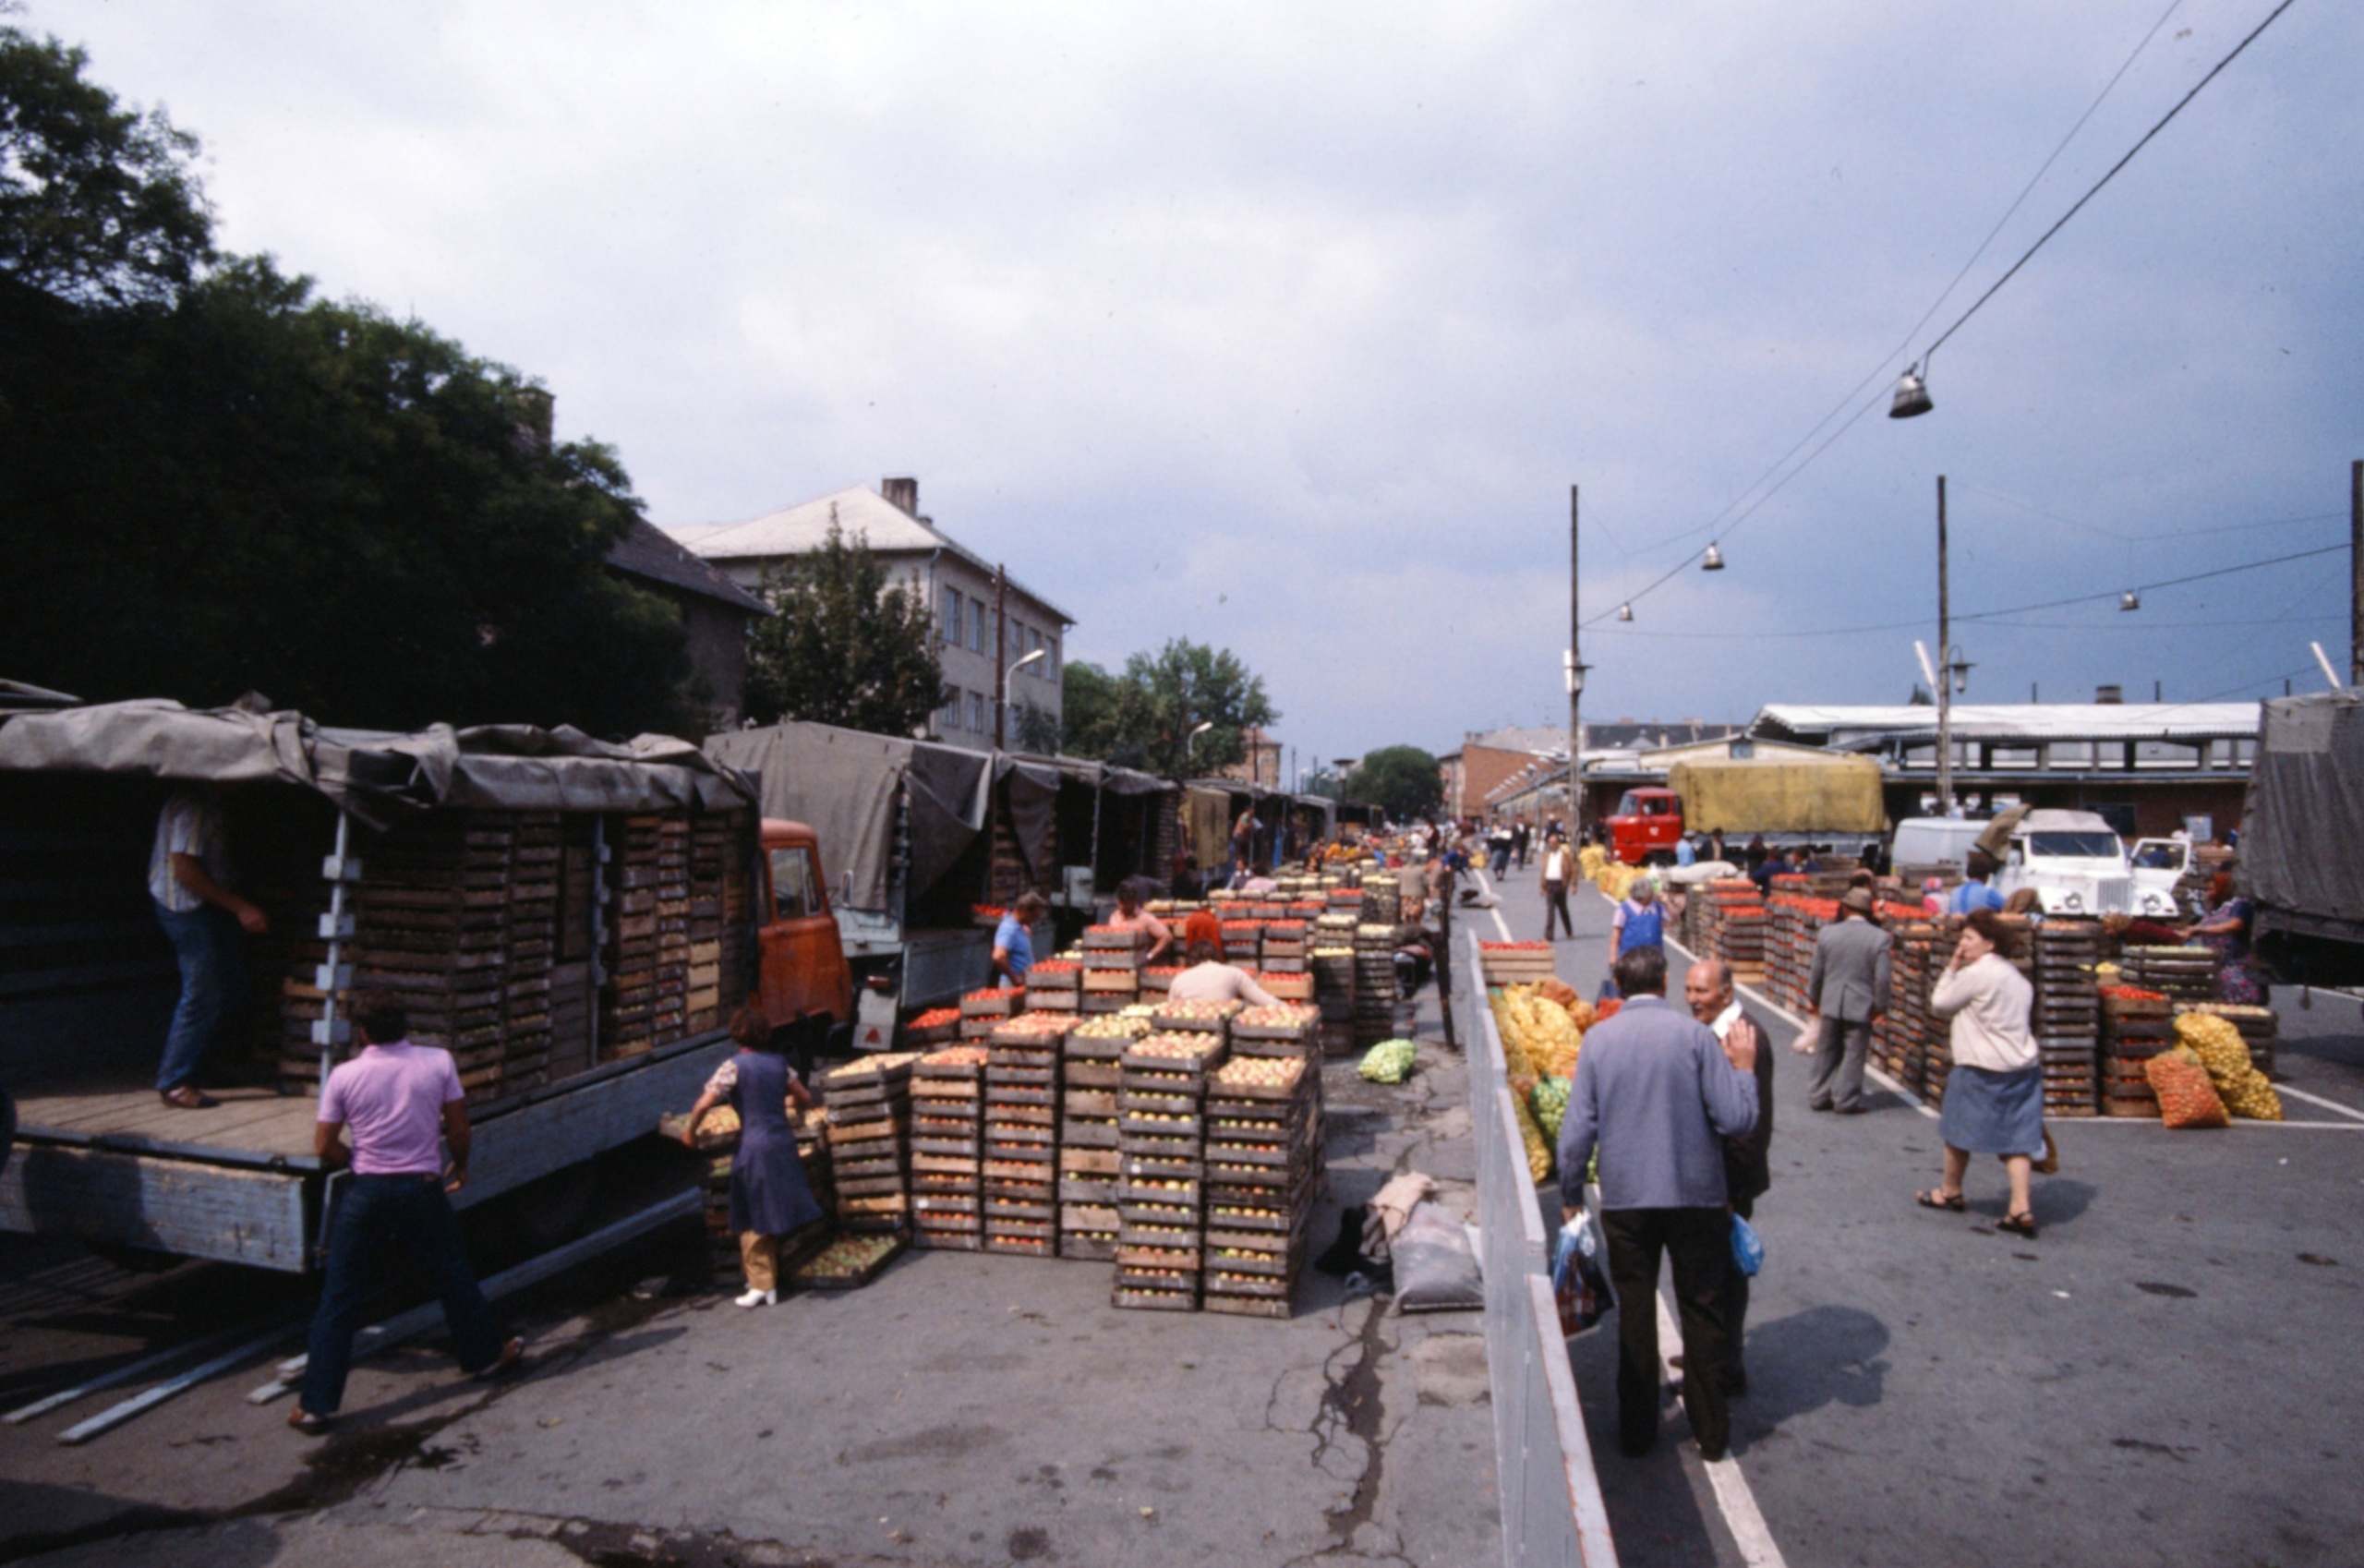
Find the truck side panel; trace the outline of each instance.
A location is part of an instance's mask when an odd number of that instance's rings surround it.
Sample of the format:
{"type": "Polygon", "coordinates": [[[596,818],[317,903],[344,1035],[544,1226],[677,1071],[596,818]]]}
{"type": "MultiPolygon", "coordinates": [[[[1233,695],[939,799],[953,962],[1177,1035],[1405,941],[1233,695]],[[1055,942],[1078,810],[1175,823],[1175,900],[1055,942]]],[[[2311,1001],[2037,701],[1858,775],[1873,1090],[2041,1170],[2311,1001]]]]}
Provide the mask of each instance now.
{"type": "Polygon", "coordinates": [[[714,1068],[734,1048],[728,1037],[719,1037],[665,1058],[597,1081],[569,1088],[482,1121],[475,1128],[469,1181],[454,1201],[463,1206],[481,1201],[653,1131],[658,1116],[668,1109],[687,1109],[714,1068]]]}
{"type": "Polygon", "coordinates": [[[62,1235],[291,1272],[303,1271],[308,1233],[305,1176],[33,1142],[20,1145],[0,1181],[0,1230],[45,1235],[62,1235]]]}

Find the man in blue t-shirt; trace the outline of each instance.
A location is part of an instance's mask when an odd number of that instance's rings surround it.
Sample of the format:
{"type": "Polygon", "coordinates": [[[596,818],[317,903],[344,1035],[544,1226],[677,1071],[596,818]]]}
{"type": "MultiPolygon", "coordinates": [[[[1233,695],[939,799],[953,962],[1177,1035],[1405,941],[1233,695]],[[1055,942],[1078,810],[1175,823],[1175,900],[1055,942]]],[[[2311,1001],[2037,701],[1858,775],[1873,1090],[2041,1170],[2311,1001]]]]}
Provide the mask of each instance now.
{"type": "Polygon", "coordinates": [[[1983,850],[1972,849],[1966,859],[1967,880],[1954,889],[1948,901],[1947,913],[1956,917],[1965,916],[1980,909],[1988,909],[2000,912],[2005,908],[2006,899],[1992,886],[1991,879],[1997,869],[1995,860],[1983,850]]]}
{"type": "Polygon", "coordinates": [[[1003,984],[1023,986],[1027,971],[1035,963],[1030,928],[1041,919],[1047,909],[1047,900],[1036,891],[1024,892],[996,927],[992,952],[992,963],[1003,984]]]}

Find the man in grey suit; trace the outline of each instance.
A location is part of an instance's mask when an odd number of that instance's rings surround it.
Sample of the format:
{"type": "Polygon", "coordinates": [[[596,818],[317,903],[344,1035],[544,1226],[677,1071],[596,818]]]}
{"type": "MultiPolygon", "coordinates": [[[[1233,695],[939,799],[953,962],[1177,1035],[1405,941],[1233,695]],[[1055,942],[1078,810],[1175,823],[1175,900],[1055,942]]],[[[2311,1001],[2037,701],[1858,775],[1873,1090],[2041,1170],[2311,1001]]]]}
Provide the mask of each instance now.
{"type": "Polygon", "coordinates": [[[1602,1229],[1620,1316],[1618,1392],[1621,1448],[1631,1457],[1649,1452],[1658,1429],[1659,1362],[1655,1294],[1663,1258],[1670,1263],[1685,1360],[1683,1404],[1702,1455],[1711,1461],[1725,1457],[1729,1438],[1726,1374],[1729,1348],[1723,1301],[1731,1252],[1724,1140],[1750,1133],[1759,1116],[1754,1034],[1728,1043],[1666,1000],[1665,948],[1646,945],[1621,953],[1612,969],[1625,1003],[1618,1014],[1586,1032],[1561,1129],[1558,1152],[1563,1218],[1571,1218],[1583,1202],[1586,1168],[1598,1148],[1602,1229]]]}
{"type": "Polygon", "coordinates": [[[1807,1003],[1819,1021],[1819,1034],[1809,1093],[1810,1109],[1847,1115],[1863,1114],[1863,1083],[1873,1028],[1888,1010],[1891,1000],[1892,937],[1869,919],[1875,906],[1869,889],[1851,888],[1840,900],[1840,919],[1819,931],[1807,984],[1807,1003]]]}

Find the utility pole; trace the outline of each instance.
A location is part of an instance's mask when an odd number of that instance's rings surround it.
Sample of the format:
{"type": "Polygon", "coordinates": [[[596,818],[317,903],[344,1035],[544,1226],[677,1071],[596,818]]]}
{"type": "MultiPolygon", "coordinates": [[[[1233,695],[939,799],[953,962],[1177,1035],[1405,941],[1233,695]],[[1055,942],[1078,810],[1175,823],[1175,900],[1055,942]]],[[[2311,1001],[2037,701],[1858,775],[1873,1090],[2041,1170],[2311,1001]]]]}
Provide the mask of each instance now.
{"type": "Polygon", "coordinates": [[[2356,460],[2351,466],[2351,636],[2349,685],[2364,687],[2364,460],[2356,460]]]}
{"type": "Polygon", "coordinates": [[[995,577],[995,751],[1007,750],[1007,645],[1006,608],[1007,587],[1006,565],[997,565],[995,577]]]}
{"type": "Polygon", "coordinates": [[[1569,702],[1568,736],[1569,754],[1567,832],[1573,844],[1581,828],[1581,700],[1584,674],[1580,645],[1579,511],[1579,487],[1572,483],[1570,500],[1571,594],[1571,627],[1567,677],[1569,702]]]}
{"type": "Polygon", "coordinates": [[[1946,476],[1940,474],[1936,480],[1938,657],[1936,661],[1938,727],[1937,787],[1940,816],[1951,816],[1955,806],[1950,702],[1952,681],[1948,561],[1948,533],[1946,476]]]}

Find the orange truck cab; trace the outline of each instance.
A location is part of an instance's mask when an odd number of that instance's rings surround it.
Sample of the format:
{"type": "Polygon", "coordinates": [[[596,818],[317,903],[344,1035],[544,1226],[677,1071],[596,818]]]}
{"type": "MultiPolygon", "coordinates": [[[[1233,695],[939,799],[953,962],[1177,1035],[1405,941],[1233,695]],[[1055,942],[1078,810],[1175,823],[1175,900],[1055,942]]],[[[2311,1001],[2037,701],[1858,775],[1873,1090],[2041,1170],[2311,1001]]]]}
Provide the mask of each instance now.
{"type": "Polygon", "coordinates": [[[760,826],[761,864],[756,891],[757,994],[762,1009],[776,1030],[789,1031],[807,1054],[823,1047],[842,1030],[850,1030],[855,1018],[851,975],[827,896],[827,885],[815,832],[800,822],[766,818],[760,826]]]}
{"type": "Polygon", "coordinates": [[[1618,862],[1634,865],[1671,862],[1684,827],[1681,802],[1675,791],[1667,788],[1646,787],[1625,790],[1614,813],[1607,819],[1612,850],[1618,862]]]}

